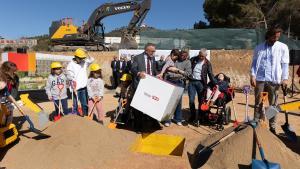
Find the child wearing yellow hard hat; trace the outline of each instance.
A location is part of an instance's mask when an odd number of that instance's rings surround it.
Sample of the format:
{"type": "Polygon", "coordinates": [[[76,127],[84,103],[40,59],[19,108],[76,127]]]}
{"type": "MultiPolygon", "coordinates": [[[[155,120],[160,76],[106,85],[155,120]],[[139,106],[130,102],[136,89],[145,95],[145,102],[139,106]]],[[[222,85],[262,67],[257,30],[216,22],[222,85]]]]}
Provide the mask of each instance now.
{"type": "Polygon", "coordinates": [[[120,95],[122,98],[126,98],[129,90],[129,87],[132,81],[132,75],[127,73],[126,73],[124,74],[123,74],[120,80],[121,82],[121,91],[120,95]]]}
{"type": "Polygon", "coordinates": [[[63,113],[66,114],[68,113],[68,109],[67,98],[68,98],[67,93],[67,86],[68,80],[66,76],[63,72],[62,69],[63,67],[61,63],[59,62],[52,62],[50,66],[51,68],[51,72],[49,76],[48,77],[47,83],[45,88],[48,99],[54,102],[55,109],[56,113],[56,116],[59,115],[59,108],[60,102],[63,108],[63,113]]]}
{"type": "Polygon", "coordinates": [[[92,115],[96,114],[97,119],[99,123],[103,124],[104,117],[104,113],[102,101],[104,93],[104,83],[102,79],[102,75],[101,68],[99,64],[94,63],[90,65],[90,73],[89,78],[87,83],[88,97],[88,102],[89,112],[93,111],[92,115]],[[95,109],[93,110],[94,105],[95,103],[95,109]],[[96,111],[94,111],[95,110],[96,108],[96,111]]]}
{"type": "MultiPolygon", "coordinates": [[[[94,60],[94,58],[90,57],[85,49],[79,48],[74,52],[74,57],[72,61],[68,64],[67,69],[67,73],[68,77],[71,81],[71,88],[73,92],[73,95],[79,99],[81,104],[83,113],[87,116],[88,114],[88,105],[87,100],[88,96],[87,89],[88,74],[87,70],[90,65],[94,60]]],[[[78,111],[78,106],[77,99],[73,99],[73,104],[74,110],[78,111]]],[[[79,110],[78,113],[82,113],[79,110]]]]}

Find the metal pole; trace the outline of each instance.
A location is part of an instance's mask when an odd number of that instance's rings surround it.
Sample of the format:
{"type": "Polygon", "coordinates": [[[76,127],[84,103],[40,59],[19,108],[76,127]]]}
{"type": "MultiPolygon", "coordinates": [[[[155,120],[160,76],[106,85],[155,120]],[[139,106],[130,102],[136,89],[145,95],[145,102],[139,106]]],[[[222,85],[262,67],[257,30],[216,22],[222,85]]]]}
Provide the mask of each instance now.
{"type": "Polygon", "coordinates": [[[294,74],[295,68],[295,67],[293,63],[292,70],[293,74],[292,75],[292,92],[291,97],[293,97],[294,93],[294,76],[295,72],[294,74]]]}

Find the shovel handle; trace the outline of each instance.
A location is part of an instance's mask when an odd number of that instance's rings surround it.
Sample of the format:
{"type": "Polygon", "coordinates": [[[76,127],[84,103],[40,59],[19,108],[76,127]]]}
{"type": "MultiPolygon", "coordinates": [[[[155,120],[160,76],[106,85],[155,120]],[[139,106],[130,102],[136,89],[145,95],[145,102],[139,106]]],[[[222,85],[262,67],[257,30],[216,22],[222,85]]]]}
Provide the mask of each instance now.
{"type": "Polygon", "coordinates": [[[259,140],[257,134],[256,130],[254,126],[252,126],[253,128],[254,136],[259,149],[260,154],[263,161],[265,160],[265,157],[263,149],[259,140]]]}
{"type": "Polygon", "coordinates": [[[261,101],[263,104],[264,106],[268,100],[268,92],[262,92],[260,93],[261,101]]]}
{"type": "Polygon", "coordinates": [[[16,102],[14,98],[11,96],[9,96],[9,99],[12,103],[13,101],[13,104],[17,107],[18,111],[22,114],[22,117],[23,115],[28,123],[29,123],[30,129],[34,129],[35,128],[33,122],[30,120],[29,116],[24,113],[24,112],[19,106],[16,102]]]}
{"type": "Polygon", "coordinates": [[[99,101],[95,101],[92,108],[90,114],[89,112],[88,117],[92,117],[91,116],[93,113],[95,107],[98,102],[99,101]]]}
{"type": "Polygon", "coordinates": [[[281,86],[283,93],[284,96],[287,96],[287,85],[281,84],[281,86]]]}
{"type": "MultiPolygon", "coordinates": [[[[281,87],[283,92],[283,96],[284,104],[286,103],[287,89],[287,85],[281,84],[281,87]]],[[[287,111],[284,111],[285,115],[286,124],[289,124],[288,119],[288,115],[287,111]]]]}
{"type": "Polygon", "coordinates": [[[9,100],[13,102],[13,103],[17,108],[20,113],[24,116],[26,115],[16,102],[14,98],[11,96],[9,96],[9,100]]]}

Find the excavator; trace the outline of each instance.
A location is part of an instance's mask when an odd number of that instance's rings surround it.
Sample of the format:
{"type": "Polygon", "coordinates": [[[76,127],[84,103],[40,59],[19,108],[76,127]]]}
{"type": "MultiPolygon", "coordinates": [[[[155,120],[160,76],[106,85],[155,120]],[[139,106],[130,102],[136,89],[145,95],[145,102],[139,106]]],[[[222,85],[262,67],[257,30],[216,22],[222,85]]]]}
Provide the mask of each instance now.
{"type": "Polygon", "coordinates": [[[136,35],[139,33],[141,25],[151,7],[151,0],[134,0],[130,1],[116,3],[106,3],[102,5],[95,9],[91,15],[86,23],[79,27],[73,24],[72,18],[65,18],[61,20],[57,21],[53,21],[49,29],[49,33],[50,39],[51,50],[56,51],[63,51],[74,50],[79,47],[85,48],[86,50],[99,51],[104,51],[109,50],[105,43],[104,24],[100,21],[106,17],[123,13],[134,11],[134,14],[127,27],[125,31],[122,32],[121,43],[119,48],[130,49],[137,49],[137,43],[135,39],[136,35]]]}

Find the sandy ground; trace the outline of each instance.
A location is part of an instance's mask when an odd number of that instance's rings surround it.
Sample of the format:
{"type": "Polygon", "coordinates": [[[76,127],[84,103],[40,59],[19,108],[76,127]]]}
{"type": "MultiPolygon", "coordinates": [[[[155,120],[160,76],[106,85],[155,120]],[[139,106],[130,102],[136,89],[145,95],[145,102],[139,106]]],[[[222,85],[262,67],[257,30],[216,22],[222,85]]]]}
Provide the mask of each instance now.
{"type": "MultiPolygon", "coordinates": [[[[132,152],[129,150],[131,145],[139,135],[131,131],[119,129],[113,130],[107,128],[110,119],[106,117],[104,126],[92,121],[77,123],[67,122],[67,118],[56,123],[49,122],[49,128],[44,131],[52,137],[48,139],[36,140],[21,135],[19,141],[5,149],[1,150],[0,159],[1,160],[0,167],[5,167],[8,169],[18,169],[35,168],[40,169],[44,168],[51,169],[62,169],[66,168],[83,169],[114,168],[176,168],[180,169],[191,168],[191,156],[200,143],[202,141],[209,136],[217,132],[217,131],[207,126],[194,127],[190,125],[186,126],[178,126],[174,124],[167,128],[162,129],[154,132],[159,133],[182,136],[186,139],[184,151],[182,157],[168,156],[157,156],[132,152]],[[76,138],[79,134],[82,140],[71,144],[78,147],[74,150],[72,148],[69,152],[61,152],[65,147],[55,144],[55,138],[63,139],[66,137],[72,137],[76,138]],[[87,141],[81,137],[89,139],[90,135],[95,135],[95,139],[99,140],[99,144],[102,144],[103,150],[98,147],[100,146],[92,141],[87,141]],[[56,130],[64,130],[64,120],[66,125],[66,132],[70,128],[70,133],[75,133],[64,136],[64,132],[56,130]],[[53,151],[54,148],[56,154],[65,154],[56,157],[50,156],[48,151],[53,151]],[[81,158],[76,157],[72,154],[72,150],[76,153],[84,153],[77,155],[81,158]],[[72,128],[81,127],[81,123],[83,129],[71,130],[72,128]],[[78,145],[74,143],[82,144],[86,143],[90,145],[78,145]],[[98,131],[104,134],[93,133],[98,131]],[[81,134],[80,132],[87,133],[89,134],[81,134]]],[[[285,143],[280,145],[289,147],[288,150],[294,152],[294,155],[298,157],[300,153],[300,135],[297,143],[290,143],[282,136],[283,132],[280,126],[285,123],[284,114],[279,114],[278,118],[277,129],[280,139],[285,143]]],[[[235,100],[235,104],[239,121],[243,121],[245,109],[245,95],[237,92],[235,100]]],[[[108,91],[105,95],[104,100],[105,112],[109,112],[115,109],[117,105],[117,99],[113,97],[113,91],[108,91]]],[[[299,136],[300,130],[300,119],[299,121],[300,112],[291,112],[289,120],[291,125],[299,136]]],[[[38,104],[44,108],[45,112],[49,113],[55,108],[51,102],[46,102],[38,104]]],[[[188,113],[188,97],[184,94],[183,101],[183,105],[184,113],[188,113]]],[[[252,106],[254,102],[254,98],[252,94],[250,97],[250,116],[253,117],[253,110],[252,106]]],[[[38,120],[37,115],[24,108],[30,115],[36,124],[38,120]]],[[[25,123],[18,126],[21,131],[27,128],[27,124],[25,123]]],[[[25,133],[26,136],[33,137],[36,135],[32,133],[25,133]]],[[[295,99],[300,99],[297,95],[294,99],[289,99],[290,102],[295,99]]],[[[73,142],[69,139],[60,141],[67,142],[73,142]]],[[[17,111],[14,116],[18,116],[17,111]]],[[[225,127],[233,126],[231,124],[225,127]]],[[[237,165],[233,168],[239,168],[237,165]]],[[[281,103],[282,99],[278,101],[281,103]]],[[[270,146],[275,149],[278,148],[270,146]]]]}

